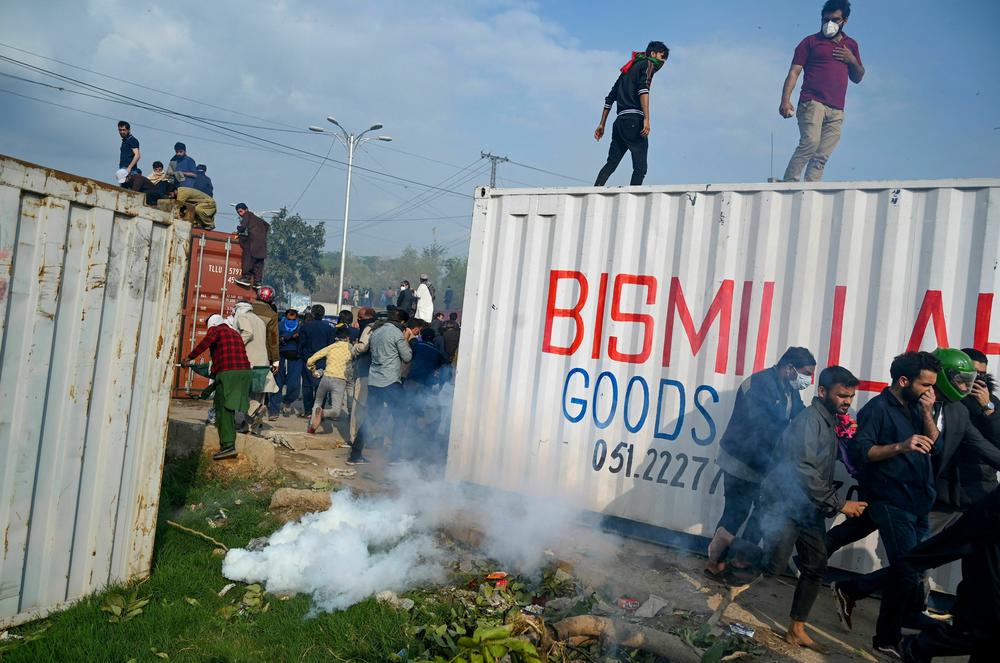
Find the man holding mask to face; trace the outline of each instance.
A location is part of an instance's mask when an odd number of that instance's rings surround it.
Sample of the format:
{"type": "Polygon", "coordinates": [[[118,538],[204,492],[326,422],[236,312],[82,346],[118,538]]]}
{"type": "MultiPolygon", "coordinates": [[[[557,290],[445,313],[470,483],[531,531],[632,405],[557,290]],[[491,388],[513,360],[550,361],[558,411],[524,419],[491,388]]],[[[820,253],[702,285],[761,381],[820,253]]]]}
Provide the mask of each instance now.
{"type": "Polygon", "coordinates": [[[795,49],[791,66],[784,82],[779,112],[784,119],[797,115],[800,132],[800,141],[787,166],[783,181],[797,182],[805,167],[804,181],[821,181],[826,162],[840,139],[848,80],[860,84],[865,72],[857,42],[843,32],[852,8],[848,0],[829,0],[824,4],[821,14],[821,31],[803,39],[795,49]],[[805,74],[797,108],[792,107],[791,96],[799,76],[804,70],[805,74]]]}

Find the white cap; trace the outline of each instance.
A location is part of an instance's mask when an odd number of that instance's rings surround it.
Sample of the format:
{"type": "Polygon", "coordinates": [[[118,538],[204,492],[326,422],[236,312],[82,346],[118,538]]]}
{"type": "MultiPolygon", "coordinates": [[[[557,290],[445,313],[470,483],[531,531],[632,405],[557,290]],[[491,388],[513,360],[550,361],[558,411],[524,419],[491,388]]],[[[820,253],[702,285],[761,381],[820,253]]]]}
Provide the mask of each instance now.
{"type": "Polygon", "coordinates": [[[116,178],[118,183],[121,184],[125,182],[128,176],[128,170],[121,168],[116,171],[116,178]]]}

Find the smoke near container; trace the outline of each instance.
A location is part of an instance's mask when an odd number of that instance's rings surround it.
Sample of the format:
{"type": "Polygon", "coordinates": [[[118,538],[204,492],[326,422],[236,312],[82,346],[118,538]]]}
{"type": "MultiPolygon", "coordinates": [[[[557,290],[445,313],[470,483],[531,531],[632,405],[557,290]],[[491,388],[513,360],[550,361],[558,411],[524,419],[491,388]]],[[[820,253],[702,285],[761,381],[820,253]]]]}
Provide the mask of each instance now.
{"type": "Polygon", "coordinates": [[[263,584],[268,592],[310,594],[316,611],[341,611],[384,589],[400,593],[420,585],[444,580],[454,552],[441,550],[435,539],[436,531],[461,519],[472,523],[484,533],[480,552],[501,564],[504,570],[533,575],[541,569],[547,549],[556,548],[578,516],[576,511],[556,504],[510,494],[473,494],[459,485],[430,480],[413,469],[402,468],[392,478],[400,493],[390,497],[357,496],[348,489],[333,493],[331,508],[285,525],[268,539],[268,545],[260,550],[231,549],[223,562],[223,575],[230,580],[263,584]]]}

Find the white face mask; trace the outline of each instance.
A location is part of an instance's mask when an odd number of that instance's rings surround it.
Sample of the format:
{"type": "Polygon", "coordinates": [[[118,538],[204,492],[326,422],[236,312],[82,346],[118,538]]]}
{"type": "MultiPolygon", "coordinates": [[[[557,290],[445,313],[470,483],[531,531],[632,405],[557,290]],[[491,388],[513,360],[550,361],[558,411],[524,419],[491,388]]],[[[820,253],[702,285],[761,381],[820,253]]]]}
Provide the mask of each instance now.
{"type": "Polygon", "coordinates": [[[794,380],[790,381],[793,388],[800,391],[809,387],[812,381],[812,377],[808,375],[800,373],[796,369],[796,377],[794,380]]]}
{"type": "Polygon", "coordinates": [[[832,21],[827,21],[823,26],[822,30],[825,37],[829,38],[833,38],[839,33],[840,27],[836,22],[832,21]]]}

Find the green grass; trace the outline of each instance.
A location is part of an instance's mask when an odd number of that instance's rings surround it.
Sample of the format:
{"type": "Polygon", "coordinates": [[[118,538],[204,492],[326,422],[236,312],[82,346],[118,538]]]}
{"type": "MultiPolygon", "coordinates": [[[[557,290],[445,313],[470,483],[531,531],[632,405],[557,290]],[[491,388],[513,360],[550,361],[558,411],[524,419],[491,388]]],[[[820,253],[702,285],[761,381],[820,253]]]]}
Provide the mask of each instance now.
{"type": "Polygon", "coordinates": [[[287,661],[385,661],[409,643],[405,631],[407,616],[369,600],[342,612],[309,616],[310,598],[298,596],[285,600],[267,594],[268,611],[226,617],[217,612],[228,605],[239,605],[246,587],[239,583],[221,599],[217,594],[228,581],[221,574],[222,557],[214,555],[212,544],[166,525],[167,518],[208,534],[231,547],[242,547],[252,538],[269,534],[281,524],[266,511],[274,487],[262,479],[236,480],[224,484],[206,477],[198,458],[168,465],[164,473],[152,571],[149,579],[125,588],[111,588],[45,620],[11,630],[26,640],[0,643],[0,661],[8,662],[114,662],[173,661],[277,663],[287,661]],[[109,594],[131,594],[150,601],[137,616],[124,623],[108,623],[109,614],[101,610],[109,594]],[[219,528],[210,528],[206,520],[217,516],[220,508],[227,511],[228,520],[219,528]],[[204,505],[192,512],[187,505],[204,505]]]}

